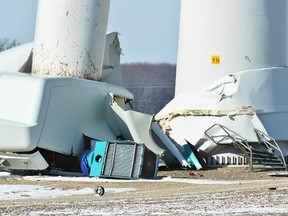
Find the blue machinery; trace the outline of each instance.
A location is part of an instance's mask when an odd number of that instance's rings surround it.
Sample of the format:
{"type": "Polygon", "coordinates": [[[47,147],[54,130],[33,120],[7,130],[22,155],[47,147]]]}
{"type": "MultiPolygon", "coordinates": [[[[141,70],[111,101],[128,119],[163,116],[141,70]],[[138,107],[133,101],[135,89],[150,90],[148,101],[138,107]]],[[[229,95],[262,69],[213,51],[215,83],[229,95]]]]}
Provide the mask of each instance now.
{"type": "Polygon", "coordinates": [[[88,176],[94,177],[115,178],[133,179],[146,178],[156,178],[158,170],[159,156],[154,154],[153,152],[146,148],[143,143],[138,143],[130,141],[91,141],[92,151],[88,151],[83,154],[81,161],[81,169],[84,174],[88,176]]]}

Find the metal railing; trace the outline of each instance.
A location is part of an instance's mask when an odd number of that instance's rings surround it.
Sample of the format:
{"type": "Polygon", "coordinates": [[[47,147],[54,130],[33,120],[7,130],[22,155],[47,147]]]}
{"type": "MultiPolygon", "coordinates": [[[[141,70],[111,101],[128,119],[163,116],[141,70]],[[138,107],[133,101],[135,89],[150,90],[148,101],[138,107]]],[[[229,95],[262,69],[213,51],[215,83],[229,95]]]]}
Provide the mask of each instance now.
{"type": "MultiPolygon", "coordinates": [[[[245,157],[249,157],[249,164],[251,169],[253,170],[253,152],[254,148],[250,145],[249,144],[246,139],[239,134],[228,128],[222,125],[218,124],[214,124],[209,128],[205,131],[205,135],[216,144],[231,144],[237,148],[238,148],[247,156],[245,157]],[[247,151],[243,151],[243,147],[245,150],[247,151]]],[[[277,143],[276,140],[259,130],[255,128],[255,133],[256,133],[259,144],[261,144],[267,149],[268,153],[275,155],[275,151],[278,151],[280,155],[280,159],[281,159],[283,163],[283,168],[284,166],[287,171],[287,165],[281,149],[277,143]]]]}
{"type": "Polygon", "coordinates": [[[253,168],[252,159],[253,155],[252,154],[252,149],[250,145],[248,143],[246,139],[239,134],[228,128],[222,125],[218,124],[214,124],[204,132],[206,136],[216,144],[228,144],[229,139],[230,141],[229,145],[230,144],[231,144],[237,148],[239,148],[239,146],[237,146],[237,144],[246,149],[249,153],[249,155],[246,155],[247,153],[248,152],[243,152],[246,156],[249,156],[249,165],[252,169],[253,168]],[[224,133],[216,135],[209,134],[212,130],[216,128],[216,127],[220,128],[223,133],[224,131],[224,133]]]}
{"type": "Polygon", "coordinates": [[[283,154],[281,149],[275,139],[271,137],[263,132],[255,128],[254,129],[254,130],[257,136],[259,143],[264,145],[270,153],[274,153],[275,151],[275,150],[279,152],[280,155],[284,165],[286,168],[287,170],[287,165],[283,154]]]}

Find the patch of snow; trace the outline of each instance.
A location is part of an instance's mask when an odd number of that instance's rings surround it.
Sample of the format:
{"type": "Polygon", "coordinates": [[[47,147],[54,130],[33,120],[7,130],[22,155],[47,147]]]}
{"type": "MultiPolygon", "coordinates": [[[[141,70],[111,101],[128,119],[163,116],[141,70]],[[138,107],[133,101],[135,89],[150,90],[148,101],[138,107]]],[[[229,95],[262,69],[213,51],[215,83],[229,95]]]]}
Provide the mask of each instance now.
{"type": "MultiPolygon", "coordinates": [[[[77,195],[94,194],[94,192],[95,188],[86,188],[79,190],[63,190],[53,187],[49,186],[31,185],[0,185],[0,200],[14,200],[18,199],[37,198],[47,198],[77,195]]],[[[121,193],[124,192],[136,190],[133,188],[105,188],[105,192],[121,193]]]]}
{"type": "Polygon", "coordinates": [[[234,184],[244,183],[263,182],[269,182],[269,180],[229,180],[231,181],[225,180],[219,180],[199,179],[177,178],[167,177],[159,179],[142,179],[134,180],[116,179],[110,178],[88,177],[82,177],[76,176],[78,177],[68,176],[50,176],[46,175],[32,176],[23,176],[11,175],[10,173],[6,172],[0,172],[0,178],[16,178],[14,179],[20,178],[24,180],[35,181],[65,181],[70,182],[68,181],[77,182],[140,182],[138,181],[145,182],[177,182],[181,183],[200,184],[204,184],[209,185],[213,184],[217,185],[234,184]]]}
{"type": "Polygon", "coordinates": [[[176,182],[181,183],[198,184],[202,184],[209,185],[213,184],[218,185],[246,183],[259,182],[267,182],[270,180],[229,180],[231,181],[225,180],[217,180],[201,179],[197,179],[177,178],[167,177],[160,179],[140,179],[136,180],[116,179],[110,178],[88,177],[79,177],[51,176],[26,176],[21,178],[25,180],[36,181],[46,181],[44,180],[53,181],[60,181],[87,182],[176,182]]]}

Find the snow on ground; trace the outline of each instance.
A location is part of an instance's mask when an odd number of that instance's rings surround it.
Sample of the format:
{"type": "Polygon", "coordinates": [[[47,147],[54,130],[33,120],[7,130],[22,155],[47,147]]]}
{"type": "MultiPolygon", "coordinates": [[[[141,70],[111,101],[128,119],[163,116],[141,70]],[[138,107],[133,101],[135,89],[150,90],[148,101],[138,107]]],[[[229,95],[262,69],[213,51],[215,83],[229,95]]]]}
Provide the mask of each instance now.
{"type": "MultiPolygon", "coordinates": [[[[53,187],[49,186],[33,185],[0,185],[0,200],[10,200],[21,199],[34,198],[67,196],[78,195],[93,194],[95,189],[96,188],[86,188],[79,190],[63,190],[53,187]]],[[[174,178],[168,177],[156,180],[149,180],[145,179],[135,180],[126,180],[110,179],[106,179],[86,177],[76,177],[54,176],[22,176],[12,175],[8,172],[0,172],[0,178],[11,179],[19,179],[31,181],[60,181],[87,182],[94,182],[96,181],[100,183],[103,182],[140,182],[138,181],[147,182],[174,182],[183,183],[211,185],[211,184],[220,185],[239,184],[239,181],[221,181],[200,179],[186,179],[174,178]]],[[[133,188],[105,188],[105,191],[110,192],[118,193],[136,190],[133,188]]],[[[241,181],[241,183],[248,182],[250,181],[241,181]]],[[[262,182],[266,180],[264,180],[257,181],[262,182]]]]}
{"type": "Polygon", "coordinates": [[[36,198],[40,198],[45,197],[45,198],[49,197],[66,196],[74,195],[78,194],[79,195],[84,194],[93,193],[93,189],[87,188],[80,190],[65,190],[65,191],[52,187],[43,186],[35,185],[0,185],[0,200],[14,200],[19,199],[36,198]]]}
{"type": "MultiPolygon", "coordinates": [[[[95,193],[95,188],[86,188],[79,190],[62,190],[51,186],[35,185],[26,185],[22,184],[12,185],[1,184],[0,187],[0,200],[14,200],[18,199],[37,198],[63,197],[64,196],[80,195],[91,194],[95,193]]],[[[78,182],[85,181],[94,181],[95,183],[95,178],[83,177],[65,177],[57,176],[59,177],[47,176],[31,176],[21,177],[16,175],[12,175],[7,172],[0,172],[0,178],[11,179],[18,179],[36,181],[43,180],[56,181],[54,180],[61,181],[80,181],[78,182]]],[[[136,190],[133,188],[105,188],[105,192],[121,193],[136,190]]]]}
{"type": "Polygon", "coordinates": [[[288,190],[287,180],[286,179],[269,182],[268,180],[230,181],[217,181],[202,179],[169,178],[164,178],[157,180],[127,180],[105,179],[82,177],[44,176],[19,176],[8,173],[0,172],[0,178],[33,181],[56,181],[88,182],[148,182],[146,189],[134,188],[134,184],[129,184],[129,188],[105,188],[105,193],[107,190],[107,196],[95,198],[93,196],[84,200],[80,199],[66,201],[63,197],[77,195],[94,194],[95,188],[91,187],[78,190],[62,190],[50,185],[41,185],[19,184],[5,185],[7,184],[0,185],[0,203],[9,200],[2,207],[3,215],[8,215],[21,213],[25,212],[29,215],[133,215],[230,215],[284,215],[288,214],[288,201],[286,198],[288,190]],[[46,204],[38,207],[38,203],[34,198],[48,198],[55,197],[56,199],[52,199],[51,204],[46,204]],[[154,182],[167,182],[167,187],[158,188],[159,185],[154,182]],[[34,204],[27,209],[27,202],[30,198],[34,204]],[[16,209],[12,200],[18,200],[16,209]],[[174,188],[170,188],[171,182],[175,182],[174,188]],[[57,198],[61,196],[62,202],[58,203],[57,198]],[[260,185],[265,185],[257,189],[258,181],[260,185]],[[202,191],[198,192],[202,187],[202,191]],[[87,203],[87,199],[91,201],[87,203]]]}
{"type": "MultiPolygon", "coordinates": [[[[19,199],[36,198],[53,198],[66,196],[79,195],[91,194],[95,193],[95,188],[86,188],[79,190],[63,190],[53,187],[49,186],[33,185],[7,185],[3,184],[5,185],[0,185],[0,201],[3,200],[15,200],[19,199]]],[[[133,188],[105,188],[105,192],[109,192],[119,193],[124,192],[136,190],[133,188]]]]}
{"type": "MultiPolygon", "coordinates": [[[[112,179],[107,178],[89,177],[57,176],[52,176],[42,175],[44,176],[38,175],[40,176],[28,176],[20,177],[24,180],[35,181],[63,181],[67,182],[71,181],[76,182],[96,182],[94,181],[101,182],[140,182],[138,181],[147,182],[172,182],[185,183],[207,185],[211,185],[215,184],[219,185],[236,184],[243,183],[256,182],[254,181],[260,182],[264,182],[268,180],[265,180],[229,180],[231,181],[225,180],[219,180],[199,179],[177,178],[166,177],[159,179],[148,179],[130,180],[120,179],[122,180],[110,178],[112,179]]],[[[15,175],[11,175],[10,173],[6,172],[0,172],[0,178],[19,178],[19,176],[15,175]]]]}

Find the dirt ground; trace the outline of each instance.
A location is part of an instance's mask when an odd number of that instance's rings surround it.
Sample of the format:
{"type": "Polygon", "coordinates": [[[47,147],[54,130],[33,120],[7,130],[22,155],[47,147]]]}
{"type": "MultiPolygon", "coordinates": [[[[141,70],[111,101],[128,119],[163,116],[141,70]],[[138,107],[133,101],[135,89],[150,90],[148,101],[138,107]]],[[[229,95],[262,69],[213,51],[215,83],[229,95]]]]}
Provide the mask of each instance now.
{"type": "Polygon", "coordinates": [[[62,196],[55,198],[47,197],[40,199],[28,199],[4,200],[0,201],[0,215],[288,215],[288,177],[282,176],[277,177],[268,175],[272,171],[262,171],[252,172],[249,168],[242,167],[240,168],[221,168],[201,171],[189,170],[181,170],[159,171],[157,180],[149,181],[114,181],[104,180],[100,181],[96,179],[92,181],[73,181],[41,180],[32,181],[28,180],[24,176],[17,178],[0,178],[0,184],[11,185],[28,185],[32,184],[41,185],[46,185],[52,188],[60,188],[66,190],[72,189],[79,190],[87,187],[93,189],[99,185],[103,186],[107,190],[103,196],[98,196],[93,193],[84,195],[62,196]],[[124,192],[119,193],[111,192],[113,188],[122,188],[124,192]]]}

